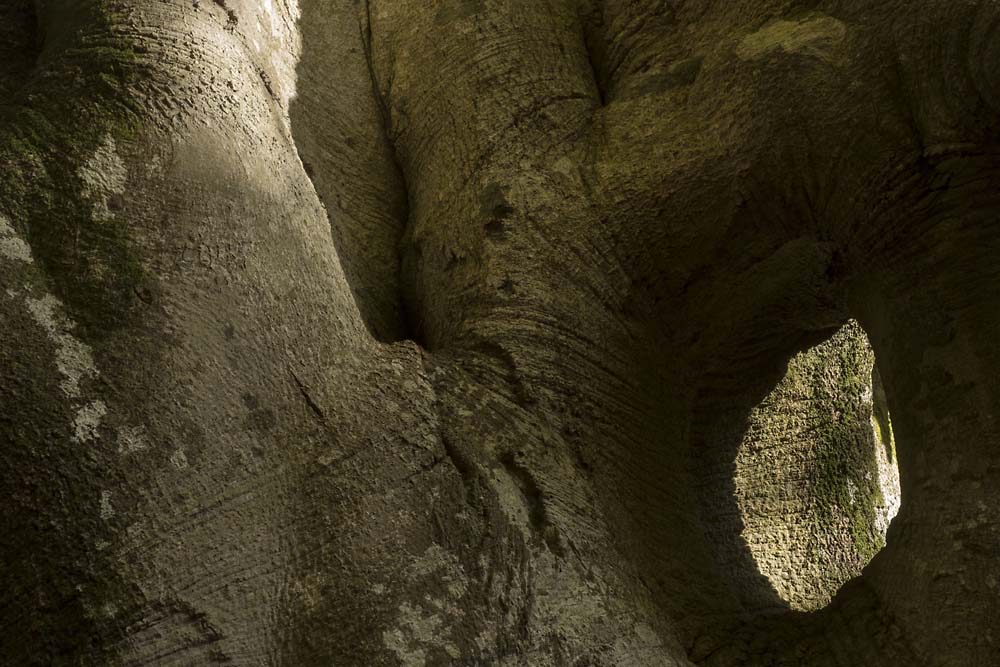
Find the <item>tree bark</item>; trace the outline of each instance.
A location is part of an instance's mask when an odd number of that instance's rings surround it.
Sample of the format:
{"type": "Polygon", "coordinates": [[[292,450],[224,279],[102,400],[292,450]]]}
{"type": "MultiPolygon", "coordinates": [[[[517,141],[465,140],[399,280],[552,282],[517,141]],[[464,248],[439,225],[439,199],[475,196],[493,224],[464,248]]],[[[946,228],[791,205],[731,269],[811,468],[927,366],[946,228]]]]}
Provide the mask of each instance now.
{"type": "MultiPolygon", "coordinates": [[[[997,313],[1000,186],[1000,6],[992,0],[711,0],[0,0],[0,494],[6,506],[0,525],[0,663],[15,665],[925,665],[937,667],[1000,664],[996,601],[1000,552],[997,313]],[[761,606],[754,563],[732,564],[712,512],[734,501],[733,478],[709,473],[734,462],[752,408],[778,383],[790,357],[833,334],[853,317],[871,338],[897,441],[903,503],[882,552],[817,612],[794,612],[776,598],[761,606]]],[[[851,448],[870,425],[861,420],[832,446],[845,479],[871,463],[851,448]]],[[[855,390],[837,380],[828,395],[843,398],[855,390]]],[[[870,369],[870,358],[851,357],[843,368],[870,369]]]]}

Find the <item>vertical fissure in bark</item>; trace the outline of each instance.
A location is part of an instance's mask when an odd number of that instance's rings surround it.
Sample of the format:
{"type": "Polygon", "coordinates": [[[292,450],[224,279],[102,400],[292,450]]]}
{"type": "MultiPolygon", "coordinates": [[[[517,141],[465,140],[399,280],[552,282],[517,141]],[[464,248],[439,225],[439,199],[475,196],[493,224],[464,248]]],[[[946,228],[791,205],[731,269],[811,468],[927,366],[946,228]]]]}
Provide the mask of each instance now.
{"type": "Polygon", "coordinates": [[[608,103],[608,74],[606,66],[606,51],[603,39],[603,35],[605,28],[600,7],[595,3],[584,3],[593,5],[584,9],[581,18],[582,41],[595,86],[602,107],[608,103]]]}
{"type": "Polygon", "coordinates": [[[395,176],[402,189],[403,201],[403,209],[400,213],[403,226],[396,237],[396,260],[397,290],[396,299],[401,309],[398,320],[400,335],[398,339],[383,339],[383,342],[396,342],[396,340],[409,340],[424,348],[426,342],[423,338],[418,314],[414,312],[414,306],[407,297],[407,290],[403,284],[403,245],[407,228],[410,223],[412,199],[410,195],[408,182],[400,160],[392,127],[391,110],[382,90],[374,58],[374,38],[373,34],[371,0],[364,0],[364,14],[360,28],[366,63],[373,95],[381,118],[381,132],[388,146],[395,176]]]}

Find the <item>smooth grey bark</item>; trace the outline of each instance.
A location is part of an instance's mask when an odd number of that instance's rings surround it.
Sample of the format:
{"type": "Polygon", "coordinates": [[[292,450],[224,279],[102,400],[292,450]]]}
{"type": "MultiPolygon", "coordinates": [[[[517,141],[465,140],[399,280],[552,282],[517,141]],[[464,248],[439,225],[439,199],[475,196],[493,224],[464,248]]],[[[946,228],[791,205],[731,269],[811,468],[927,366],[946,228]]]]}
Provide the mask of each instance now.
{"type": "Polygon", "coordinates": [[[1000,549],[996,288],[1000,113],[1000,7],[994,2],[913,1],[417,0],[6,0],[0,4],[5,60],[0,66],[0,402],[0,495],[4,497],[0,658],[5,664],[244,665],[418,664],[601,665],[986,665],[1000,662],[995,603],[1000,549]],[[820,612],[754,614],[706,534],[702,508],[731,489],[699,483],[696,456],[707,414],[749,412],[793,354],[827,337],[853,316],[871,337],[897,435],[903,503],[884,550],[820,612]]]}

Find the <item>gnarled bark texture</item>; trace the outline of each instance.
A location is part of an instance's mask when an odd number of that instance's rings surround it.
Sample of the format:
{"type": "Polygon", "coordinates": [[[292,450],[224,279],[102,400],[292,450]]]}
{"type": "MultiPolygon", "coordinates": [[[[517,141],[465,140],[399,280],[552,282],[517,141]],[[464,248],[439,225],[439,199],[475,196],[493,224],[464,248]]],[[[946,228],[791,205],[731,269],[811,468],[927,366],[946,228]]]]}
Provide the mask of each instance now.
{"type": "Polygon", "coordinates": [[[14,665],[841,665],[962,667],[999,664],[1000,341],[1000,3],[980,0],[0,0],[0,535],[0,663],[14,665]],[[737,541],[741,523],[780,544],[782,519],[753,512],[754,442],[776,447],[784,436],[750,428],[808,414],[831,426],[836,436],[803,434],[806,480],[791,492],[828,511],[805,534],[830,547],[810,562],[844,563],[820,595],[856,573],[819,611],[793,611],[761,576],[771,566],[737,541]],[[796,386],[763,405],[793,356],[831,336],[853,317],[870,337],[896,437],[902,502],[883,549],[858,573],[881,538],[871,479],[870,354],[847,329],[803,367],[818,379],[808,390],[841,407],[809,413],[796,386]],[[863,506],[843,513],[850,479],[863,506]]]}

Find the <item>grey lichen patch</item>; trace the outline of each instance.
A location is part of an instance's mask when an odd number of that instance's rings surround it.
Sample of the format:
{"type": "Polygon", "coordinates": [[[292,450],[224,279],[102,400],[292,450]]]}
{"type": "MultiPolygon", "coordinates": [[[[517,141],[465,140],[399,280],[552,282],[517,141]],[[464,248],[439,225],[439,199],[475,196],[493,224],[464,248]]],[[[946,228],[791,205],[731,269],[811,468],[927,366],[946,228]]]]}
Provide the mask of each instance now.
{"type": "Polygon", "coordinates": [[[415,580],[433,578],[445,585],[446,595],[436,598],[427,595],[419,604],[401,603],[398,610],[396,627],[382,632],[383,645],[393,652],[403,665],[415,667],[425,665],[433,653],[442,651],[452,659],[458,659],[462,653],[451,638],[450,624],[465,615],[457,603],[468,591],[468,577],[455,556],[435,543],[410,565],[408,575],[415,580]]]}
{"type": "Polygon", "coordinates": [[[99,504],[99,515],[102,520],[109,520],[115,516],[115,511],[112,505],[111,497],[112,497],[111,491],[105,490],[101,492],[99,504]]]}
{"type": "Polygon", "coordinates": [[[127,426],[119,429],[117,441],[119,454],[129,454],[145,450],[149,447],[144,426],[127,426]]]}
{"type": "Polygon", "coordinates": [[[177,449],[171,455],[169,460],[174,467],[180,470],[183,470],[187,468],[189,464],[185,452],[181,449],[177,449]]]}
{"type": "Polygon", "coordinates": [[[95,440],[99,437],[99,430],[102,420],[107,414],[107,407],[101,400],[95,400],[78,409],[73,424],[73,440],[78,443],[83,443],[95,440]]]}
{"type": "Polygon", "coordinates": [[[822,13],[813,13],[797,20],[780,20],[770,23],[759,30],[747,36],[741,41],[736,50],[737,55],[744,60],[754,60],[775,52],[781,51],[815,57],[828,62],[835,60],[838,47],[844,42],[847,34],[847,27],[842,21],[822,13]]]}
{"type": "Polygon", "coordinates": [[[106,222],[114,219],[110,204],[115,197],[125,193],[128,174],[124,163],[118,153],[113,137],[109,133],[104,138],[88,161],[80,167],[77,173],[81,183],[81,195],[91,203],[93,219],[97,222],[106,222]]]}
{"type": "Polygon", "coordinates": [[[91,159],[109,133],[124,143],[139,109],[127,99],[138,88],[129,84],[133,55],[129,50],[130,31],[112,29],[125,22],[112,15],[122,3],[86,0],[67,4],[69,14],[46,21],[46,57],[18,91],[4,97],[4,123],[0,123],[0,162],[5,166],[0,191],[0,206],[7,215],[0,226],[0,282],[11,301],[3,303],[12,367],[3,368],[9,423],[2,434],[14,444],[4,464],[11,469],[5,495],[11,499],[5,531],[12,546],[9,579],[33,593],[20,608],[22,635],[46,640],[2,649],[5,664],[116,664],[120,643],[111,639],[122,620],[110,622],[102,609],[135,609],[134,590],[110,555],[116,524],[101,521],[127,505],[125,498],[102,496],[102,489],[122,488],[105,455],[89,444],[106,430],[101,422],[108,409],[96,394],[98,333],[110,331],[107,301],[122,311],[134,289],[137,266],[116,223],[97,223],[80,167],[91,159]],[[126,277],[115,285],[110,278],[126,277]]]}
{"type": "MultiPolygon", "coordinates": [[[[73,401],[76,410],[72,425],[72,440],[77,443],[84,443],[97,439],[102,419],[107,413],[107,406],[101,400],[93,400],[80,405],[83,398],[82,383],[99,375],[91,348],[74,335],[75,322],[66,315],[63,305],[53,294],[45,293],[35,296],[41,288],[29,282],[22,292],[9,291],[11,297],[23,295],[25,307],[34,321],[44,332],[54,345],[56,368],[61,378],[59,386],[65,397],[73,401]]],[[[34,264],[30,246],[22,240],[7,218],[0,216],[0,253],[4,258],[25,264],[34,264]]]]}
{"type": "Polygon", "coordinates": [[[61,302],[51,294],[46,294],[39,298],[27,297],[26,301],[28,309],[37,324],[45,331],[56,346],[56,361],[58,369],[63,378],[60,384],[62,391],[70,398],[79,398],[81,394],[81,383],[84,379],[94,377],[98,375],[91,348],[72,334],[75,324],[64,315],[61,302]]]}
{"type": "Polygon", "coordinates": [[[413,606],[405,602],[399,606],[399,628],[383,633],[383,640],[388,648],[394,651],[404,665],[425,665],[427,661],[426,646],[440,646],[452,658],[458,658],[461,654],[452,642],[440,638],[444,630],[445,622],[438,613],[428,612],[423,606],[413,606]]]}
{"type": "Polygon", "coordinates": [[[67,306],[87,340],[95,340],[123,324],[142,268],[131,252],[125,228],[117,223],[95,223],[95,206],[100,219],[121,199],[112,193],[121,186],[120,144],[135,139],[141,126],[137,114],[142,105],[135,104],[135,76],[146,68],[133,48],[132,33],[121,29],[128,13],[103,1],[73,3],[74,24],[89,28],[68,33],[55,49],[7,107],[7,112],[16,112],[16,122],[5,124],[0,134],[0,160],[6,167],[0,188],[0,199],[8,212],[17,212],[17,226],[42,271],[35,274],[67,306]],[[110,136],[119,144],[114,149],[110,136]]]}
{"type": "Polygon", "coordinates": [[[8,218],[0,213],[0,258],[16,262],[31,264],[33,261],[30,246],[22,239],[17,234],[8,218]]]}

